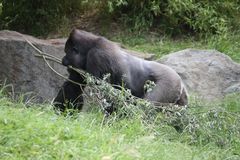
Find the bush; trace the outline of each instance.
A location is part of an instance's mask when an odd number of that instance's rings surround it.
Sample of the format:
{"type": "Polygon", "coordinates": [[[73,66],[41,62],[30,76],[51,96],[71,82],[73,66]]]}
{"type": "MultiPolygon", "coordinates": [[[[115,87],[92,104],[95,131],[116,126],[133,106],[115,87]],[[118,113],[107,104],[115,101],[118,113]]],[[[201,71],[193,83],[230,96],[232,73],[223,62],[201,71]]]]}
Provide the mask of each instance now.
{"type": "Polygon", "coordinates": [[[140,30],[144,30],[148,29],[153,26],[161,27],[160,29],[173,34],[185,32],[210,33],[215,33],[219,34],[223,33],[227,30],[237,28],[239,24],[239,20],[240,2],[236,0],[218,0],[214,1],[200,0],[199,1],[193,0],[148,0],[150,1],[142,0],[138,1],[134,0],[108,0],[106,7],[112,16],[119,17],[126,24],[132,25],[134,29],[140,30]]]}
{"type": "Polygon", "coordinates": [[[64,17],[68,15],[73,12],[79,11],[81,7],[81,1],[79,0],[72,1],[62,0],[53,0],[49,1],[45,0],[21,0],[17,1],[13,0],[3,0],[2,5],[3,5],[1,18],[2,24],[1,28],[5,28],[19,31],[36,35],[43,35],[47,33],[52,30],[60,24],[64,17]]]}
{"type": "Polygon", "coordinates": [[[0,0],[0,17],[2,13],[2,2],[0,0]]]}
{"type": "Polygon", "coordinates": [[[112,18],[120,20],[121,23],[127,25],[127,28],[133,29],[136,31],[142,31],[147,30],[153,27],[159,31],[173,34],[186,33],[221,34],[227,31],[237,29],[240,23],[240,1],[234,0],[217,0],[213,1],[201,0],[147,0],[107,0],[101,1],[91,0],[74,0],[70,1],[64,0],[53,0],[49,1],[43,0],[0,0],[0,14],[2,7],[2,12],[0,26],[2,28],[11,29],[27,33],[31,33],[37,35],[47,34],[49,31],[53,30],[67,18],[85,11],[91,12],[92,10],[100,9],[101,16],[106,15],[112,18]]]}

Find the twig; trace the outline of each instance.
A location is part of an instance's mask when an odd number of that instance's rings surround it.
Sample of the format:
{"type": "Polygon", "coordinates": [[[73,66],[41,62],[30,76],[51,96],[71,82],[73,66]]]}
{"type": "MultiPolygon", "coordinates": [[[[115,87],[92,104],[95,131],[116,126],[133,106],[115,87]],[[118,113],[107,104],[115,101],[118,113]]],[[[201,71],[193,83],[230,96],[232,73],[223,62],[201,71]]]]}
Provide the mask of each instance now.
{"type": "Polygon", "coordinates": [[[61,62],[61,59],[60,59],[55,56],[45,53],[41,51],[41,55],[42,55],[53,58],[54,59],[60,62],[61,62]]]}
{"type": "MultiPolygon", "coordinates": [[[[67,80],[68,80],[68,81],[80,86],[82,90],[82,84],[81,84],[70,79],[64,76],[58,72],[54,69],[52,67],[48,62],[46,59],[46,54],[47,53],[43,54],[44,53],[35,46],[28,40],[25,38],[26,42],[38,52],[43,58],[45,62],[51,70],[59,76],[67,80]]],[[[57,58],[53,56],[50,57],[52,58],[56,58],[57,60],[58,63],[58,58],[57,58]]]]}
{"type": "Polygon", "coordinates": [[[73,67],[69,65],[68,68],[69,68],[75,71],[81,75],[85,77],[86,77],[86,72],[83,71],[79,69],[73,67]]]}
{"type": "MultiPolygon", "coordinates": [[[[57,63],[60,64],[62,64],[61,61],[59,61],[51,57],[45,56],[46,59],[57,63]]],[[[35,54],[34,56],[41,58],[43,58],[43,55],[35,54]]]]}

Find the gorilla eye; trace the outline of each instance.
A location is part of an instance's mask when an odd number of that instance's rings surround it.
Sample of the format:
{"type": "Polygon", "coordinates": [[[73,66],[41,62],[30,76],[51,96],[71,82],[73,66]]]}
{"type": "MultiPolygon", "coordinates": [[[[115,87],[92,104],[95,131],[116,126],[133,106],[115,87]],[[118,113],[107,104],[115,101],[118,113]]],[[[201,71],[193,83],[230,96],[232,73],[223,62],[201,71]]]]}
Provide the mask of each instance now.
{"type": "Polygon", "coordinates": [[[73,52],[78,53],[79,52],[77,48],[75,47],[73,47],[73,52]]]}

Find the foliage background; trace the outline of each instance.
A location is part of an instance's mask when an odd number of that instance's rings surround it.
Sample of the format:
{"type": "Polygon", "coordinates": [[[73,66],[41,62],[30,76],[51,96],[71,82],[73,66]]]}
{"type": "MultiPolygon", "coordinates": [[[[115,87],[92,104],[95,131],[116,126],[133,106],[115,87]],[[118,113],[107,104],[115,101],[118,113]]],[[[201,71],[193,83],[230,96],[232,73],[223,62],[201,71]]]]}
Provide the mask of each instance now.
{"type": "Polygon", "coordinates": [[[93,10],[97,10],[99,15],[103,17],[111,18],[112,21],[117,21],[119,25],[122,24],[135,31],[139,32],[153,28],[159,32],[167,33],[171,35],[177,35],[182,33],[219,34],[238,29],[240,21],[240,2],[237,0],[217,0],[213,1],[203,0],[128,0],[104,0],[100,1],[92,0],[74,0],[70,1],[66,0],[53,0],[49,1],[45,0],[2,0],[1,28],[16,30],[37,35],[45,34],[53,30],[61,24],[66,22],[66,20],[76,15],[80,15],[86,12],[92,12],[93,10]]]}
{"type": "Polygon", "coordinates": [[[10,29],[36,35],[43,35],[54,29],[59,26],[67,15],[71,16],[71,12],[76,12],[81,5],[81,1],[54,0],[48,1],[50,0],[21,0],[17,1],[13,0],[3,0],[2,3],[3,9],[2,7],[1,23],[2,21],[1,27],[6,29],[10,29]]]}
{"type": "Polygon", "coordinates": [[[173,34],[180,33],[183,31],[187,32],[210,33],[222,33],[230,29],[237,29],[239,22],[239,8],[240,2],[236,0],[217,0],[213,1],[203,0],[154,0],[147,1],[143,0],[138,1],[134,0],[112,0],[108,2],[108,7],[112,13],[122,18],[126,22],[133,25],[134,28],[139,29],[143,27],[148,28],[154,26],[158,26],[165,31],[173,34]]]}

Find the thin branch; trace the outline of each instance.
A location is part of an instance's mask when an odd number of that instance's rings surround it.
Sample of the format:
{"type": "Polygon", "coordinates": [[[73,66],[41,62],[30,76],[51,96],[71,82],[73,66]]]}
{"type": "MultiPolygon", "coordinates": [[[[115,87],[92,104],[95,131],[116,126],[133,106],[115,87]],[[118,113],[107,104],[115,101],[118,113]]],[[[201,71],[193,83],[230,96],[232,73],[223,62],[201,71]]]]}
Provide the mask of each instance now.
{"type": "Polygon", "coordinates": [[[53,59],[57,59],[56,60],[61,62],[61,58],[60,60],[58,57],[45,53],[41,51],[41,55],[42,55],[53,58],[53,59]]]}
{"type": "MultiPolygon", "coordinates": [[[[35,46],[28,40],[25,38],[26,42],[38,52],[40,56],[41,55],[42,56],[45,62],[51,70],[59,76],[67,80],[68,80],[68,81],[80,86],[80,88],[82,84],[81,84],[70,79],[64,76],[58,72],[53,68],[52,67],[48,62],[45,55],[47,54],[43,54],[43,52],[35,46]]],[[[53,56],[52,56],[52,57],[56,58],[53,56]]]]}
{"type": "MultiPolygon", "coordinates": [[[[59,64],[62,64],[61,61],[59,61],[51,57],[45,56],[46,59],[50,61],[55,62],[59,64]]],[[[43,55],[35,54],[34,56],[41,58],[43,58],[43,55]]]]}

